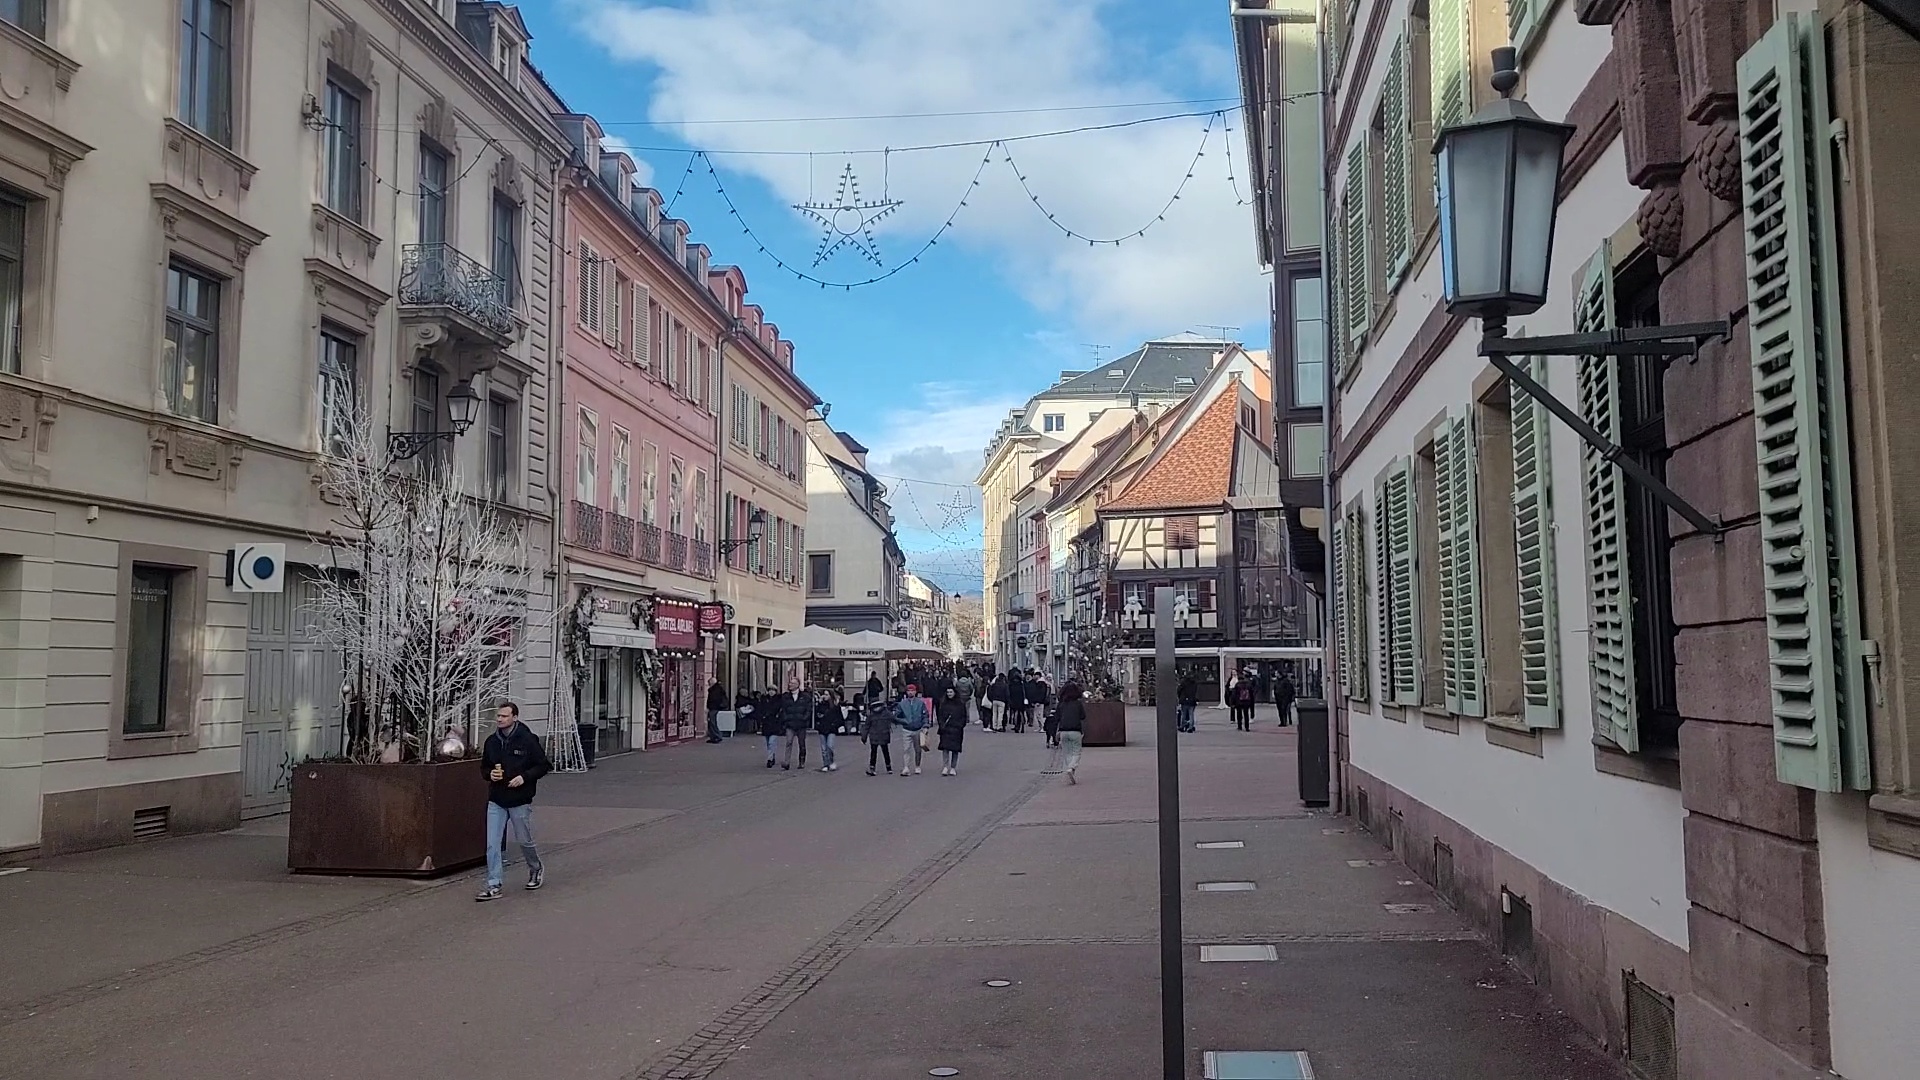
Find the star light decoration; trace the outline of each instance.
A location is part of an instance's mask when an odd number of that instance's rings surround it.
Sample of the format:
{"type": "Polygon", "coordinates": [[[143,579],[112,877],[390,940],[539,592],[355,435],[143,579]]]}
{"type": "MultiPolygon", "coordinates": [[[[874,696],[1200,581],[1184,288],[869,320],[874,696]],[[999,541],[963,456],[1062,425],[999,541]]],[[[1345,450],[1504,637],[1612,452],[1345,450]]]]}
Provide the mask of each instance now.
{"type": "Polygon", "coordinates": [[[811,265],[817,267],[846,247],[852,246],[877,266],[884,266],[871,228],[903,205],[900,201],[884,197],[879,200],[861,200],[853,165],[848,163],[841,176],[833,203],[813,202],[794,204],[793,208],[822,224],[825,229],[811,265]]]}

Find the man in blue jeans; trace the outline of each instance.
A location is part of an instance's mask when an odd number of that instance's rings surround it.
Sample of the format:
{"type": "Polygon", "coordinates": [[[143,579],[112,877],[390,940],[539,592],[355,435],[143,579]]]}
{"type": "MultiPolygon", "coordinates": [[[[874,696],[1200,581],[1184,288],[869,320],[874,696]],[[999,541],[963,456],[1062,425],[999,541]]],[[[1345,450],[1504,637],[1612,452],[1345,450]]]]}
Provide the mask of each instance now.
{"type": "Polygon", "coordinates": [[[530,873],[525,888],[533,891],[543,885],[544,868],[536,849],[532,826],[532,805],[538,780],[552,769],[539,738],[520,722],[518,705],[510,701],[501,703],[496,712],[496,731],[486,739],[482,757],[490,785],[487,812],[487,884],[475,900],[488,901],[500,898],[502,892],[505,833],[510,825],[517,838],[530,873]]]}

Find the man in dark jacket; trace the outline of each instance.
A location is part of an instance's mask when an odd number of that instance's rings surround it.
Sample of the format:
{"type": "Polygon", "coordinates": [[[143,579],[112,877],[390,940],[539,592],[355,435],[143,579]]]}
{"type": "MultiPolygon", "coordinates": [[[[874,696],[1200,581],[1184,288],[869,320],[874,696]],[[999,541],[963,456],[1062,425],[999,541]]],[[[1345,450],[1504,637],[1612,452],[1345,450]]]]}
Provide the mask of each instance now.
{"type": "Polygon", "coordinates": [[[812,697],[796,686],[778,699],[776,709],[784,730],[784,740],[781,753],[781,769],[785,771],[791,768],[796,749],[798,757],[798,767],[804,770],[807,760],[807,736],[813,725],[814,710],[812,697]]]}
{"type": "Polygon", "coordinates": [[[1197,702],[1197,680],[1191,672],[1183,672],[1180,676],[1177,687],[1177,729],[1182,732],[1196,732],[1195,713],[1197,702]]]}
{"type": "Polygon", "coordinates": [[[1297,693],[1296,689],[1290,678],[1285,672],[1281,671],[1276,676],[1273,688],[1273,699],[1278,715],[1279,725],[1283,727],[1291,725],[1291,712],[1297,693]]]}
{"type": "Polygon", "coordinates": [[[496,731],[487,737],[481,757],[490,782],[488,810],[487,885],[475,898],[480,901],[496,900],[502,895],[505,831],[510,825],[518,839],[530,873],[525,887],[533,891],[543,885],[544,867],[538,855],[531,823],[532,806],[538,780],[552,770],[540,739],[519,721],[519,707],[513,702],[503,702],[496,711],[496,731]]]}
{"type": "Polygon", "coordinates": [[[710,686],[706,698],[708,743],[720,743],[722,739],[718,724],[718,714],[727,709],[728,701],[725,690],[719,680],[715,679],[710,686]]]}

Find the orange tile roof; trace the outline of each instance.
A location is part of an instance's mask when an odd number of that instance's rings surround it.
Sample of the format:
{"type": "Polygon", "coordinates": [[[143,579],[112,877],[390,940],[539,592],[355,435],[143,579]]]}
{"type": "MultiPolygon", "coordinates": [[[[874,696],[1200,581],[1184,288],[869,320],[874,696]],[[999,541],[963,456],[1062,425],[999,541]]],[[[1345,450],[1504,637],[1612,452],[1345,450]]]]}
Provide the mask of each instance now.
{"type": "Polygon", "coordinates": [[[1239,419],[1239,397],[1234,385],[1226,385],[1195,422],[1116,498],[1101,506],[1101,510],[1123,511],[1210,506],[1224,503],[1229,494],[1239,419]]]}

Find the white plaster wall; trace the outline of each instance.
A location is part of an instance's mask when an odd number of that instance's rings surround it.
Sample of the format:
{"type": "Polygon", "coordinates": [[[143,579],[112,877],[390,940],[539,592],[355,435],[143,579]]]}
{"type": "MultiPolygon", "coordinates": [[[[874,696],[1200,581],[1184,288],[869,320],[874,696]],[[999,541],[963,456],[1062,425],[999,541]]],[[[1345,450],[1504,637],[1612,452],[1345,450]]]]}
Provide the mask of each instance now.
{"type": "Polygon", "coordinates": [[[832,593],[825,595],[806,593],[806,602],[813,604],[880,604],[883,596],[868,597],[868,590],[883,591],[885,565],[883,536],[878,525],[855,505],[826,456],[808,439],[806,445],[808,454],[807,481],[808,507],[806,541],[808,553],[833,553],[832,593]]]}
{"type": "Polygon", "coordinates": [[[1913,1002],[1920,997],[1920,860],[1871,848],[1867,843],[1865,798],[1854,794],[1817,796],[1818,828],[1828,961],[1829,1010],[1834,1071],[1848,1080],[1910,1080],[1920,1059],[1920,1026],[1913,1023],[1913,1002]]]}

